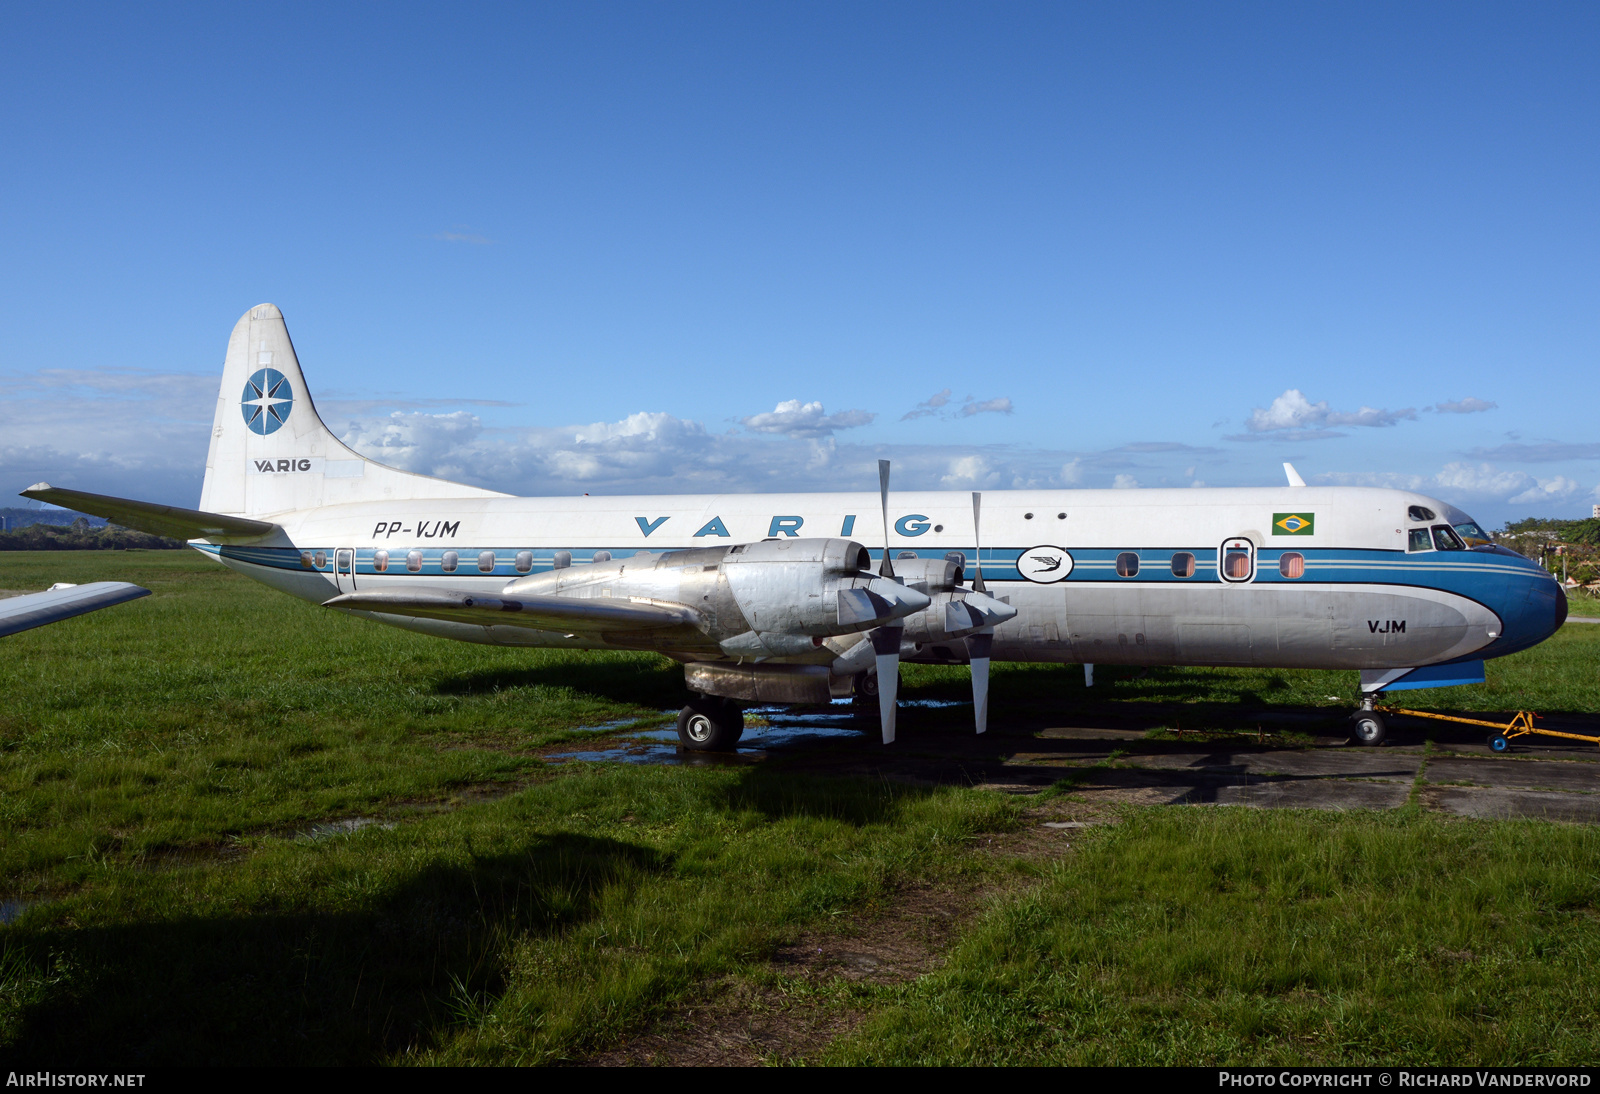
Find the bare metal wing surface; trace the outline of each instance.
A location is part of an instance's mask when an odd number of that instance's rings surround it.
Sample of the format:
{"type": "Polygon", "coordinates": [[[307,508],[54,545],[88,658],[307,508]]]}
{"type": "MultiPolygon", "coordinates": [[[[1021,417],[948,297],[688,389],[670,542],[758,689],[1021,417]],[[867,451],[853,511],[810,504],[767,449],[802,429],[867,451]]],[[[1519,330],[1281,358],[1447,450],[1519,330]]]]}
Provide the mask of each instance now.
{"type": "Polygon", "coordinates": [[[97,582],[83,585],[58,585],[49,590],[0,600],[0,636],[8,635],[88,613],[150,595],[150,590],[127,582],[97,582]]]}
{"type": "Polygon", "coordinates": [[[604,599],[580,599],[552,596],[493,596],[473,595],[445,589],[423,588],[418,590],[383,588],[338,596],[324,603],[329,607],[416,618],[424,618],[483,625],[506,625],[560,632],[595,633],[619,629],[647,630],[699,623],[699,616],[687,607],[604,599]]]}
{"type": "Polygon", "coordinates": [[[208,538],[217,539],[255,540],[267,537],[281,530],[277,524],[241,516],[232,516],[53,487],[46,483],[39,483],[20,493],[24,496],[105,518],[121,526],[152,534],[182,539],[208,538]]]}

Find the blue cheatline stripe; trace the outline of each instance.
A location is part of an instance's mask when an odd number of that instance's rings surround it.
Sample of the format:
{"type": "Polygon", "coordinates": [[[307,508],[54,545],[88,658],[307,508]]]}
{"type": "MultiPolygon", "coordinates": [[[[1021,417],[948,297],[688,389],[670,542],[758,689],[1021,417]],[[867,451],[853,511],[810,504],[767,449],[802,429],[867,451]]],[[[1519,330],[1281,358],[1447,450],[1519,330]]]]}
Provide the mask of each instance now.
{"type": "MultiPolygon", "coordinates": [[[[1531,578],[1549,580],[1543,568],[1531,562],[1516,562],[1499,555],[1476,555],[1470,552],[1430,552],[1411,555],[1398,551],[1281,546],[1259,549],[1254,585],[1339,584],[1384,584],[1435,588],[1479,599],[1510,581],[1531,578]],[[1305,557],[1304,576],[1285,579],[1278,569],[1282,555],[1293,552],[1305,557]]],[[[438,578],[499,576],[508,578],[553,571],[557,549],[547,547],[363,548],[353,549],[356,574],[412,575],[438,578]],[[407,570],[407,554],[413,549],[421,552],[421,568],[415,572],[407,570]],[[457,569],[447,574],[441,560],[448,549],[458,556],[457,569]],[[494,553],[494,569],[480,571],[478,559],[485,551],[494,553]],[[527,571],[516,568],[517,555],[526,551],[532,556],[527,571]],[[377,570],[377,553],[387,550],[386,569],[377,570]]],[[[1173,584],[1216,583],[1217,549],[1198,547],[1186,549],[1068,548],[1074,559],[1073,572],[1060,583],[1173,584]],[[1140,556],[1140,569],[1135,577],[1116,576],[1117,556],[1130,551],[1140,556]],[[1195,571],[1192,577],[1176,577],[1171,570],[1172,557],[1180,552],[1195,556],[1195,571]]],[[[212,555],[273,569],[333,573],[337,548],[277,548],[201,545],[201,549],[212,555]]],[[[986,579],[998,581],[1023,581],[1016,562],[1027,548],[986,548],[981,555],[986,579]]],[[[570,549],[573,564],[588,564],[599,551],[609,551],[614,561],[632,558],[640,548],[626,547],[570,549]]],[[[976,551],[951,547],[967,556],[970,571],[976,551]]],[[[946,552],[924,549],[922,557],[941,558],[946,552]]],[[[655,554],[692,548],[662,546],[655,554]]]]}

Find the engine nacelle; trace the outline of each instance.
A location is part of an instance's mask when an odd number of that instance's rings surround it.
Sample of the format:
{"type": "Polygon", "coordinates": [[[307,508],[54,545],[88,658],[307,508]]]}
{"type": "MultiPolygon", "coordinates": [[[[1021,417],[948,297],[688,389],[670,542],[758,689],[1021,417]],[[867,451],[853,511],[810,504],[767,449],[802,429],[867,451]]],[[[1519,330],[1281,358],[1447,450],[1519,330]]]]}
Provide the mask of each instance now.
{"type": "Polygon", "coordinates": [[[832,654],[820,649],[823,638],[860,632],[926,609],[931,601],[925,593],[870,573],[870,554],[864,546],[849,540],[795,538],[664,553],[561,569],[514,580],[505,587],[506,596],[605,597],[690,608],[700,619],[699,629],[729,657],[831,659],[832,654]]]}

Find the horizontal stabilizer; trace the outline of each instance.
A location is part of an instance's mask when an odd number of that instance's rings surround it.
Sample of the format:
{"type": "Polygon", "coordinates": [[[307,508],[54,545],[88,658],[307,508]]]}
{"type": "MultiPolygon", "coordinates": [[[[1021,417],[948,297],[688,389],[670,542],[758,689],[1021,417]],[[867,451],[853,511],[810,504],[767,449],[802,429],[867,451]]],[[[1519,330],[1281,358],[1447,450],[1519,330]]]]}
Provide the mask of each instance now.
{"type": "Polygon", "coordinates": [[[0,600],[0,637],[81,615],[149,595],[151,590],[126,582],[95,582],[82,585],[62,585],[43,592],[27,594],[0,600]]]}
{"type": "Polygon", "coordinates": [[[279,526],[270,522],[51,487],[48,483],[39,483],[20,493],[27,497],[108,519],[118,525],[152,534],[187,540],[196,538],[261,539],[281,530],[279,526]]]}
{"type": "Polygon", "coordinates": [[[425,618],[481,625],[507,625],[547,631],[593,633],[623,630],[658,629],[698,624],[698,617],[688,608],[650,604],[610,598],[583,599],[547,596],[492,597],[435,588],[409,589],[382,588],[341,595],[325,602],[323,606],[401,616],[425,618]]]}

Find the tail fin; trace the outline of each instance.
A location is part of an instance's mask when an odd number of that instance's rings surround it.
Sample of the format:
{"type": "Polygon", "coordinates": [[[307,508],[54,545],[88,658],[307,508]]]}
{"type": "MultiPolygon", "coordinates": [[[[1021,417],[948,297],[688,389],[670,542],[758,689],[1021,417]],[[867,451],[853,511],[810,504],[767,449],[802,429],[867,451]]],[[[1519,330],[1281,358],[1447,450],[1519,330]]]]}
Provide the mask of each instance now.
{"type": "Polygon", "coordinates": [[[492,491],[398,470],[367,459],[346,446],[324,425],[313,406],[280,310],[272,304],[263,304],[249,310],[237,323],[229,340],[199,508],[216,513],[261,516],[347,502],[506,496],[492,491]]]}

